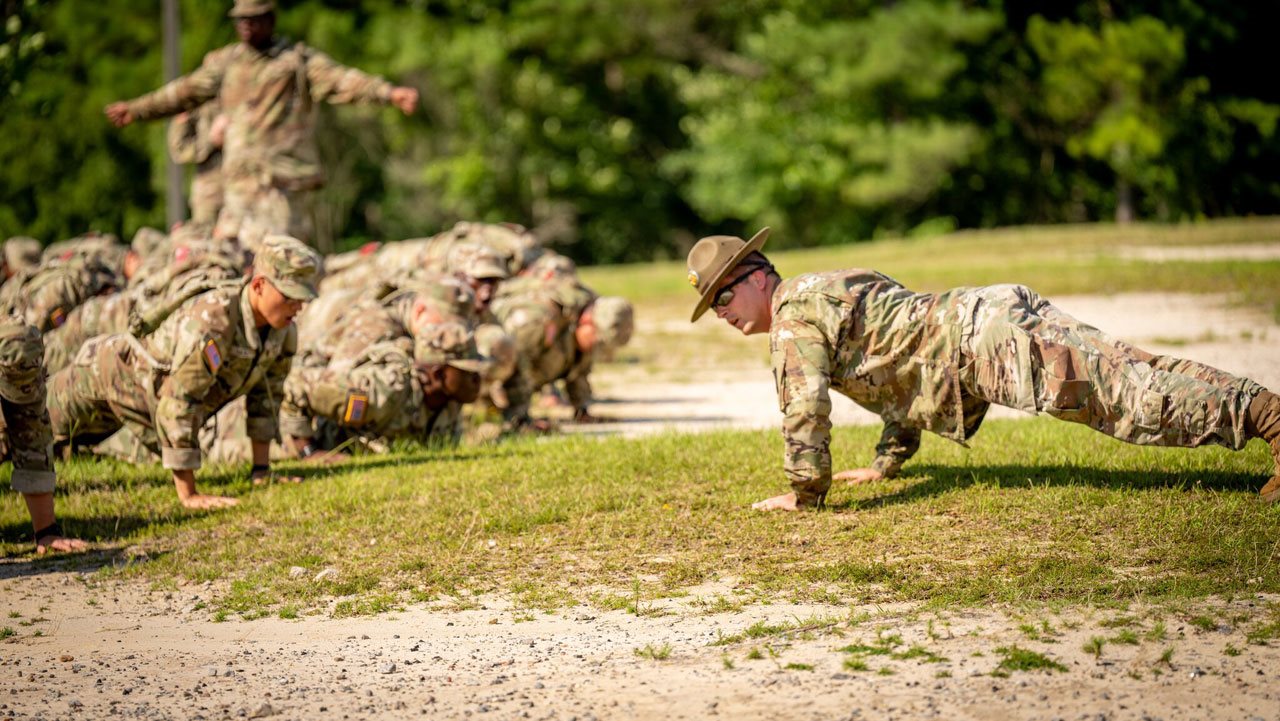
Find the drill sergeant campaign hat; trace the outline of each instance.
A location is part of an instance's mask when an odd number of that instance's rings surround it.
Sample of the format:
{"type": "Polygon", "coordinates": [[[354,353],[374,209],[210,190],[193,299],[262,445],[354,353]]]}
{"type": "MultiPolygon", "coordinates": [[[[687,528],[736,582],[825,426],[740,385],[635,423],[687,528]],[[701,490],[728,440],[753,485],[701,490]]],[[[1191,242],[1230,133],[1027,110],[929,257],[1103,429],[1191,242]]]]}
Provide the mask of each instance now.
{"type": "Polygon", "coordinates": [[[41,377],[42,373],[43,349],[42,337],[38,329],[15,316],[0,317],[0,396],[13,403],[26,404],[43,401],[41,377]]]}
{"type": "Polygon", "coordinates": [[[415,362],[421,365],[449,365],[468,372],[483,373],[488,366],[478,351],[473,331],[462,323],[447,321],[429,327],[420,332],[415,340],[414,353],[415,362]]]}
{"type": "Polygon", "coordinates": [[[228,17],[235,18],[243,18],[256,17],[268,14],[274,12],[276,8],[274,0],[235,0],[233,7],[228,13],[228,17]]]}
{"type": "Polygon", "coordinates": [[[316,251],[294,238],[282,235],[268,235],[263,240],[254,258],[254,275],[266,277],[282,294],[291,299],[306,301],[312,300],[318,296],[318,285],[323,273],[323,260],[316,251]]]}
{"type": "Polygon", "coordinates": [[[766,227],[759,230],[748,242],[734,236],[711,236],[700,239],[691,250],[688,256],[688,281],[701,296],[692,314],[691,322],[696,322],[708,309],[716,290],[723,278],[751,253],[760,249],[768,238],[770,229],[766,227]]]}

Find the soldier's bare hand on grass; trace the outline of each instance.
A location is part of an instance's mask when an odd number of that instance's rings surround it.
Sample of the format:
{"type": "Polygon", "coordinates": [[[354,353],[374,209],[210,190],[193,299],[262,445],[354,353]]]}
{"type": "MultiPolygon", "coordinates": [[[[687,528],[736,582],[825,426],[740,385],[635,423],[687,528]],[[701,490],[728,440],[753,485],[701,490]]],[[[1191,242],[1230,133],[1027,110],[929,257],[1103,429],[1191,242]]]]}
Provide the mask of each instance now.
{"type": "Polygon", "coordinates": [[[777,510],[790,511],[797,511],[796,496],[794,492],[789,493],[769,498],[752,504],[752,508],[756,510],[767,511],[777,510]]]}
{"type": "Polygon", "coordinates": [[[833,476],[833,480],[840,481],[845,481],[849,485],[855,485],[883,480],[884,478],[883,474],[873,468],[860,468],[843,471],[838,473],[833,476]]]}
{"type": "Polygon", "coordinates": [[[36,545],[36,554],[43,555],[51,551],[64,553],[71,552],[81,552],[88,549],[88,544],[83,540],[58,536],[46,536],[37,540],[36,545]]]}
{"type": "Polygon", "coordinates": [[[181,499],[181,503],[186,508],[200,510],[212,510],[232,507],[238,504],[238,499],[229,497],[199,494],[194,494],[181,499]]]}

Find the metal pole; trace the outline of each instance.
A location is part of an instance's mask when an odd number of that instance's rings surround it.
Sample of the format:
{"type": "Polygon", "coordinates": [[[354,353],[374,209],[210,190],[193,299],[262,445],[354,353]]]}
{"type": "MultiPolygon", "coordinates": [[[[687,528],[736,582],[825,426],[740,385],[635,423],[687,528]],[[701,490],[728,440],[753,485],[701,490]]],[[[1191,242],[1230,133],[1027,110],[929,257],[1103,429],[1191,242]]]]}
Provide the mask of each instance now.
{"type": "MultiPolygon", "coordinates": [[[[172,80],[180,75],[180,26],[178,0],[162,0],[163,16],[163,66],[165,82],[172,80]]],[[[166,214],[169,227],[186,218],[186,206],[184,198],[185,175],[182,168],[166,153],[166,214]]]]}

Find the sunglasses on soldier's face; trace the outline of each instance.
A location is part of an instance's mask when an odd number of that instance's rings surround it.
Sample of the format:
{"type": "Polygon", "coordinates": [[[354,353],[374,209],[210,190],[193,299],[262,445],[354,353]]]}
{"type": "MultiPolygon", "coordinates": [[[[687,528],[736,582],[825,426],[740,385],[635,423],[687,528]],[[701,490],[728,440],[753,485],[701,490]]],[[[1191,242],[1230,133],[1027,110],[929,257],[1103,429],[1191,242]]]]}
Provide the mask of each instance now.
{"type": "Polygon", "coordinates": [[[771,270],[772,266],[765,264],[751,265],[749,270],[719,290],[712,299],[711,307],[716,308],[723,308],[728,306],[732,302],[734,295],[732,288],[743,282],[757,270],[771,270]]]}

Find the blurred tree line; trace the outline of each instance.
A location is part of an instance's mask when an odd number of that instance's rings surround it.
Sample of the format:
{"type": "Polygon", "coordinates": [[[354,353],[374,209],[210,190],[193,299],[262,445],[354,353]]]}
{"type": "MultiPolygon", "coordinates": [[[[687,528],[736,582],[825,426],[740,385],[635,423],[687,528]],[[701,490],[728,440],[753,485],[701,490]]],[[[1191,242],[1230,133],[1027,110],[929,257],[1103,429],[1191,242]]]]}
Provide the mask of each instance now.
{"type": "MultiPolygon", "coordinates": [[[[506,0],[282,0],[280,33],[323,49],[338,60],[422,90],[424,111],[408,119],[383,108],[323,107],[319,133],[330,181],[319,202],[318,229],[349,243],[430,234],[463,218],[525,222],[579,262],[611,262],[679,256],[699,235],[774,226],[779,248],[1000,225],[1140,219],[1165,221],[1280,212],[1280,87],[1265,73],[1276,57],[1270,35],[1280,23],[1277,4],[1198,0],[1089,0],[1058,3],[885,0],[506,0]]],[[[135,96],[161,85],[160,0],[102,3],[85,0],[0,0],[5,22],[0,47],[0,235],[27,234],[49,241],[95,228],[129,235],[141,224],[163,225],[163,123],[140,124],[117,132],[101,115],[106,102],[135,96]]],[[[183,69],[193,69],[205,52],[235,40],[226,0],[181,0],[183,69]]]]}

